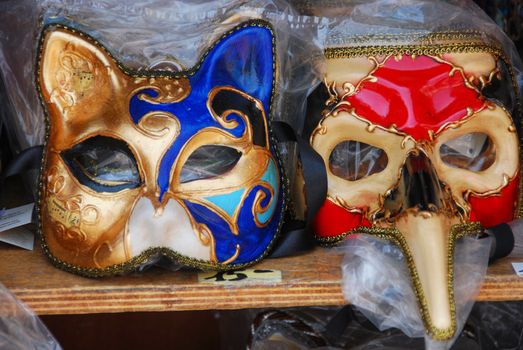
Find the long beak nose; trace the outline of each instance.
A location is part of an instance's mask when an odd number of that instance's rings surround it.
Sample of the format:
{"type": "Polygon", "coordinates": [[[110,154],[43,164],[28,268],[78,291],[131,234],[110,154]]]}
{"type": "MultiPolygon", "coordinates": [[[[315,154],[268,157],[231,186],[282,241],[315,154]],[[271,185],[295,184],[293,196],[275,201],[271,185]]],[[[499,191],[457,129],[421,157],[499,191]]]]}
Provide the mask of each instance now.
{"type": "Polygon", "coordinates": [[[454,300],[453,295],[453,275],[452,271],[453,249],[454,240],[451,231],[454,224],[459,223],[459,219],[455,210],[450,210],[452,200],[443,189],[428,158],[423,153],[409,156],[402,170],[402,174],[399,185],[384,201],[385,210],[389,212],[389,220],[392,219],[397,229],[395,239],[404,253],[408,265],[425,326],[434,339],[444,340],[452,337],[456,329],[454,300]]]}

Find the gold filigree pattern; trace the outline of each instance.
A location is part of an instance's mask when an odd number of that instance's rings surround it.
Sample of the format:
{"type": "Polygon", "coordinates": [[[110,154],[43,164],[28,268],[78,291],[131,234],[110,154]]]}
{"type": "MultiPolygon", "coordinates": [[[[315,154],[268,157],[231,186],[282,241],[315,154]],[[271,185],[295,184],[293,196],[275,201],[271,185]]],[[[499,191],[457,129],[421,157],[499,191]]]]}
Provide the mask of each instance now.
{"type": "Polygon", "coordinates": [[[151,89],[157,93],[157,97],[153,97],[145,93],[139,93],[137,98],[152,104],[168,104],[182,101],[191,93],[191,87],[189,81],[185,76],[177,79],[168,78],[159,76],[160,77],[141,77],[135,79],[135,84],[142,86],[147,84],[147,89],[151,89]]]}
{"type": "Polygon", "coordinates": [[[52,99],[60,100],[64,113],[70,107],[76,104],[77,100],[88,94],[92,91],[95,81],[95,67],[89,59],[78,53],[74,50],[74,46],[70,42],[59,55],[58,60],[60,68],[56,72],[55,78],[57,83],[57,87],[51,94],[52,99]]]}
{"type": "Polygon", "coordinates": [[[64,197],[60,194],[66,185],[64,177],[57,175],[58,169],[54,166],[49,172],[48,178],[46,202],[48,217],[55,223],[59,240],[63,245],[73,249],[78,249],[82,242],[86,241],[87,237],[81,228],[81,225],[94,225],[98,222],[100,215],[99,209],[92,205],[82,205],[82,195],[72,195],[64,197]]]}

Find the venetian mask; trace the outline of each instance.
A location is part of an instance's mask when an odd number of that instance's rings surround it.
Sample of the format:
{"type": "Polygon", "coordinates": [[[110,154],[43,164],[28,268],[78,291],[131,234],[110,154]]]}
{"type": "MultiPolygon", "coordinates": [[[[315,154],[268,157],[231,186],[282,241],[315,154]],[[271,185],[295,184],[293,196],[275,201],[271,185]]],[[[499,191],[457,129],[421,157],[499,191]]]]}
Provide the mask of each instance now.
{"type": "Polygon", "coordinates": [[[271,135],[269,116],[275,81],[275,51],[272,30],[264,21],[251,21],[240,25],[225,34],[209,48],[195,67],[186,71],[130,70],[117,60],[96,40],[77,30],[58,24],[48,25],[42,33],[38,66],[38,83],[48,119],[48,131],[42,177],[39,214],[44,245],[54,262],[63,268],[89,276],[99,276],[136,269],[154,256],[165,256],[183,265],[204,268],[231,269],[255,262],[266,254],[280,229],[284,204],[282,171],[271,135]]]}
{"type": "Polygon", "coordinates": [[[478,233],[481,229],[512,220],[518,211],[520,170],[517,116],[519,112],[512,69],[501,48],[473,33],[438,33],[423,37],[380,36],[360,38],[353,47],[333,47],[326,49],[326,70],[324,83],[312,97],[318,107],[310,117],[310,143],[325,161],[328,177],[328,197],[316,218],[314,229],[321,243],[335,243],[352,233],[365,233],[389,240],[402,250],[408,265],[421,316],[428,332],[435,339],[444,340],[453,336],[456,329],[455,307],[453,294],[454,244],[462,235],[478,233]]]}

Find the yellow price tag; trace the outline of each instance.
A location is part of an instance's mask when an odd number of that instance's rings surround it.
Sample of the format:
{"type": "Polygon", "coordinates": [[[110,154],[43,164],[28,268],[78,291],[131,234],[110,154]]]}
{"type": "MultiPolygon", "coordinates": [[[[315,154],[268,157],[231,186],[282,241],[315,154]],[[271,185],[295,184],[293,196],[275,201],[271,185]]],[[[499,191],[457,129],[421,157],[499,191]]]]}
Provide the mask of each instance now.
{"type": "Polygon", "coordinates": [[[198,274],[198,279],[199,283],[238,283],[236,282],[245,283],[278,283],[282,281],[282,274],[280,270],[260,269],[244,269],[242,270],[220,272],[203,272],[198,274]]]}

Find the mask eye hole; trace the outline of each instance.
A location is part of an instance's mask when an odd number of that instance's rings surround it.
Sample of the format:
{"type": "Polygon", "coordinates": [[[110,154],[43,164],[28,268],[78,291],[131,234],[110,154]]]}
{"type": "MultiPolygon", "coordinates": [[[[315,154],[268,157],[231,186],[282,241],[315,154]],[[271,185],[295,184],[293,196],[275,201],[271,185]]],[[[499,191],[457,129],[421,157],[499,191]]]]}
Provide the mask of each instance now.
{"type": "Polygon", "coordinates": [[[220,145],[206,145],[198,148],[189,156],[182,168],[180,176],[180,183],[185,183],[197,180],[214,178],[224,174],[233,169],[241,157],[242,153],[231,147],[220,145]]]}
{"type": "Polygon", "coordinates": [[[107,137],[97,136],[86,140],[61,153],[62,158],[76,178],[84,185],[98,192],[117,192],[125,189],[138,187],[141,183],[136,161],[127,144],[123,141],[107,137]]]}
{"type": "Polygon", "coordinates": [[[496,152],[494,144],[490,138],[485,133],[474,132],[457,137],[444,143],[440,148],[440,155],[443,162],[449,166],[457,168],[465,169],[476,172],[488,169],[494,162],[496,158],[496,152]]]}
{"type": "Polygon", "coordinates": [[[388,158],[384,150],[367,144],[362,142],[354,141],[343,141],[336,145],[329,158],[329,163],[330,171],[336,176],[349,181],[355,181],[383,171],[387,166],[388,162],[388,158]]]}

